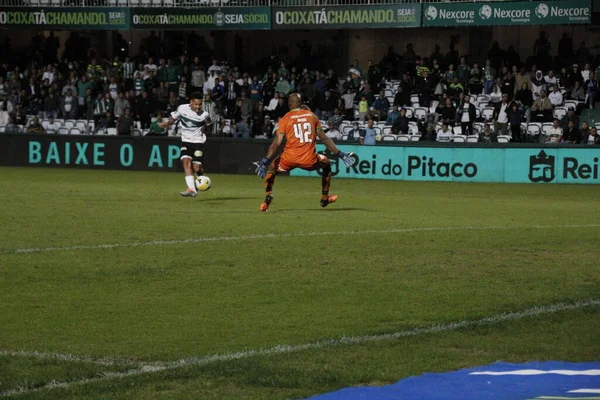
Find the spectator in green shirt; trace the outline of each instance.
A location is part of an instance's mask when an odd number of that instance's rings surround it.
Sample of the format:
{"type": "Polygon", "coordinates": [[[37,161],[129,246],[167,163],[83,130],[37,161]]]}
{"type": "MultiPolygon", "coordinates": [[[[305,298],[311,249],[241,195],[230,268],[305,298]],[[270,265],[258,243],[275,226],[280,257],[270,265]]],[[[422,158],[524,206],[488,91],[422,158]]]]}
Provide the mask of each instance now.
{"type": "Polygon", "coordinates": [[[153,122],[151,124],[149,133],[145,136],[163,136],[168,134],[168,133],[167,129],[163,128],[162,128],[158,125],[161,123],[163,116],[161,112],[158,112],[156,116],[156,120],[153,122]]]}

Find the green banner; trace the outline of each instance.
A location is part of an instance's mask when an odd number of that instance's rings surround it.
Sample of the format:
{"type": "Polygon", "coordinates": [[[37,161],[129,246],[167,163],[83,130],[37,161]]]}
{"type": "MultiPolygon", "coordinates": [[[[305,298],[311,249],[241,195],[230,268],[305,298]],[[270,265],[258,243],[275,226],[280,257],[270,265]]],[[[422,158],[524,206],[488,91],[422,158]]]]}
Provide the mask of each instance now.
{"type": "Polygon", "coordinates": [[[271,28],[271,18],[270,7],[234,7],[218,8],[205,7],[193,9],[161,8],[131,8],[132,22],[132,29],[174,29],[243,30],[258,30],[271,28]]]}
{"type": "Polygon", "coordinates": [[[552,25],[575,24],[589,24],[592,10],[590,0],[570,0],[566,1],[554,1],[542,2],[538,1],[524,2],[459,3],[423,3],[423,26],[429,27],[444,26],[480,26],[503,25],[552,25]]]}
{"type": "Polygon", "coordinates": [[[390,5],[366,6],[345,6],[317,7],[313,6],[299,7],[272,7],[272,13],[273,29],[333,29],[384,28],[394,28],[417,27],[421,26],[421,4],[388,4],[390,5]]]}
{"type": "Polygon", "coordinates": [[[56,29],[78,30],[81,29],[98,29],[107,30],[130,29],[130,24],[129,8],[105,7],[77,7],[46,7],[42,8],[36,7],[29,7],[19,8],[7,7],[0,9],[0,27],[15,28],[56,29]]]}

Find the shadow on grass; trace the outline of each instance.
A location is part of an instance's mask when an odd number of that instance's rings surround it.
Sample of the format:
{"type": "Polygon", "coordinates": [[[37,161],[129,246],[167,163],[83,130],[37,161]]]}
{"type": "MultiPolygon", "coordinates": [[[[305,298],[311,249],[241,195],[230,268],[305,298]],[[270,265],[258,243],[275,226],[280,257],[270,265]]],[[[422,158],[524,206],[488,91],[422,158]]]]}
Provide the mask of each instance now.
{"type": "Polygon", "coordinates": [[[307,208],[285,209],[274,209],[271,211],[278,212],[288,212],[292,211],[313,212],[349,212],[358,211],[371,212],[375,212],[375,210],[364,208],[349,207],[343,208],[332,208],[328,207],[324,209],[320,207],[318,208],[307,208]]]}
{"type": "Polygon", "coordinates": [[[213,198],[199,199],[203,202],[210,202],[227,201],[246,200],[256,199],[256,197],[243,197],[239,196],[241,197],[217,197],[213,198]]]}

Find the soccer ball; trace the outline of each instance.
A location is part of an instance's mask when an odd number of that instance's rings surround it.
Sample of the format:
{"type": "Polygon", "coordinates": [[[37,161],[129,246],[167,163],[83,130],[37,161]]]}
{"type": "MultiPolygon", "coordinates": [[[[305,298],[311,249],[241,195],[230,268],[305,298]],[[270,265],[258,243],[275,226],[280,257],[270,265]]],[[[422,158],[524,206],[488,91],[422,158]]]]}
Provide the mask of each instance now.
{"type": "Polygon", "coordinates": [[[195,184],[196,182],[196,188],[200,191],[206,191],[210,189],[211,185],[211,180],[209,177],[205,176],[198,176],[196,179],[195,184]]]}

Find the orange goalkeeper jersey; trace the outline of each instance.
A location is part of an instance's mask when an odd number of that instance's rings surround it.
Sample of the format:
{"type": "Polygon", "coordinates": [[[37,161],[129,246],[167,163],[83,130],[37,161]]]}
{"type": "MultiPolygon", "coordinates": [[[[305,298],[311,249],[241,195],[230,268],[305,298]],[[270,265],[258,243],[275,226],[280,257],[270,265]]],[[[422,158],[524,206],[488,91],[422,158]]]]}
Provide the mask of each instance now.
{"type": "Polygon", "coordinates": [[[301,166],[306,165],[311,165],[316,162],[316,147],[317,131],[322,129],[321,123],[317,116],[308,110],[296,109],[289,112],[279,121],[278,134],[285,134],[286,138],[286,143],[281,158],[287,162],[301,166]]]}

